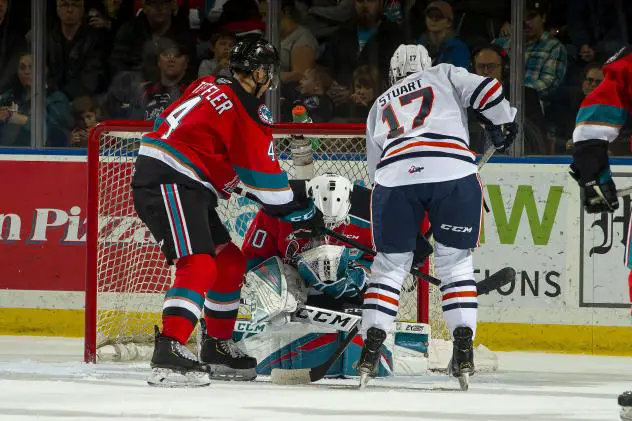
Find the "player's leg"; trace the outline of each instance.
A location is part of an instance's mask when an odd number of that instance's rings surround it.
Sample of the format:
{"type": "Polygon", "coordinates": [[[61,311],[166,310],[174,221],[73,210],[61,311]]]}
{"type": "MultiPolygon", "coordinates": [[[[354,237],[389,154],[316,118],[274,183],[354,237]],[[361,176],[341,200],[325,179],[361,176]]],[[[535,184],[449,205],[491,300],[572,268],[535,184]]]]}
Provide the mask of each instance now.
{"type": "Polygon", "coordinates": [[[441,290],[443,297],[443,314],[454,341],[454,348],[451,366],[452,373],[457,377],[464,373],[474,373],[473,352],[473,341],[476,331],[478,301],[472,255],[472,249],[478,246],[478,241],[482,215],[482,185],[476,173],[462,179],[434,184],[433,196],[428,206],[429,218],[436,242],[435,249],[435,275],[442,281],[441,290]]]}
{"type": "Polygon", "coordinates": [[[245,354],[232,339],[233,332],[238,312],[242,285],[246,269],[246,260],[241,251],[234,243],[230,242],[230,237],[214,208],[209,214],[209,223],[214,241],[219,244],[215,261],[217,268],[217,277],[207,290],[204,306],[204,316],[206,329],[201,346],[200,355],[200,361],[208,365],[211,378],[230,380],[253,380],[256,376],[256,359],[245,354]]]}
{"type": "Polygon", "coordinates": [[[154,372],[149,384],[174,386],[181,385],[203,385],[209,382],[205,367],[199,363],[197,357],[185,346],[202,313],[205,292],[214,281],[217,275],[217,267],[214,256],[215,252],[207,219],[207,208],[212,202],[212,194],[203,190],[175,184],[166,184],[151,188],[134,188],[133,193],[135,207],[139,216],[147,225],[155,239],[161,244],[161,248],[168,262],[176,265],[175,278],[173,284],[166,294],[163,306],[162,316],[163,332],[157,331],[155,348],[151,363],[154,372]],[[177,376],[193,372],[201,374],[182,377],[177,376]]]}
{"type": "Polygon", "coordinates": [[[380,357],[380,348],[397,315],[401,286],[408,275],[412,263],[418,229],[424,214],[424,207],[418,199],[418,191],[424,187],[417,185],[411,186],[387,187],[376,185],[373,192],[371,204],[371,219],[373,238],[377,253],[372,266],[364,299],[362,318],[362,330],[365,341],[358,366],[361,377],[361,385],[366,383],[369,376],[375,375],[380,357]]]}

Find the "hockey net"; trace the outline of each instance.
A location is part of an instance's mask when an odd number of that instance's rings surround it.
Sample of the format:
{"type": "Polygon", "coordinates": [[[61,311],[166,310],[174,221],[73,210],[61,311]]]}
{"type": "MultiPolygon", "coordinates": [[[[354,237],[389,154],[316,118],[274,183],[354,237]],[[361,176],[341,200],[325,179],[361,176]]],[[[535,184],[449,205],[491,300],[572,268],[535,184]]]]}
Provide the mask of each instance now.
{"type": "MultiPolygon", "coordinates": [[[[159,323],[164,293],[172,283],[174,272],[164,261],[159,248],[135,213],[130,188],[133,166],[143,134],[151,130],[150,122],[119,121],[102,123],[91,132],[89,152],[89,195],[88,258],[86,296],[86,338],[85,361],[96,361],[98,350],[106,345],[119,346],[123,344],[151,344],[153,340],[153,326],[159,323]]],[[[303,178],[328,172],[337,173],[360,185],[368,185],[364,132],[364,125],[285,124],[274,128],[276,150],[283,168],[291,178],[303,178]],[[304,164],[313,157],[313,166],[304,164]]],[[[401,294],[398,321],[430,322],[433,338],[450,339],[441,314],[441,298],[437,288],[429,288],[411,276],[406,280],[401,294]]],[[[259,208],[246,198],[233,195],[229,201],[220,201],[219,213],[236,244],[241,247],[248,226],[259,208]]]]}

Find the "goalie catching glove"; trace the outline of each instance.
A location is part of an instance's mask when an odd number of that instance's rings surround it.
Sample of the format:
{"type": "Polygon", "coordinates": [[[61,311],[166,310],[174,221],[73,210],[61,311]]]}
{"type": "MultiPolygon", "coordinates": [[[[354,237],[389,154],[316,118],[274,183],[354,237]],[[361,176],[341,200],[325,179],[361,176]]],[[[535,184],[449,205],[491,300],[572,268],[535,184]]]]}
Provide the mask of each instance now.
{"type": "Polygon", "coordinates": [[[337,299],[342,298],[354,298],[362,295],[366,287],[367,272],[363,267],[354,265],[349,249],[341,246],[323,245],[304,252],[296,259],[297,269],[302,279],[314,289],[337,299]]]}
{"type": "Polygon", "coordinates": [[[619,206],[616,188],[609,165],[608,154],[608,142],[596,139],[574,143],[573,155],[574,161],[570,167],[570,174],[578,183],[583,192],[583,201],[584,207],[587,213],[614,212],[619,206]]]}

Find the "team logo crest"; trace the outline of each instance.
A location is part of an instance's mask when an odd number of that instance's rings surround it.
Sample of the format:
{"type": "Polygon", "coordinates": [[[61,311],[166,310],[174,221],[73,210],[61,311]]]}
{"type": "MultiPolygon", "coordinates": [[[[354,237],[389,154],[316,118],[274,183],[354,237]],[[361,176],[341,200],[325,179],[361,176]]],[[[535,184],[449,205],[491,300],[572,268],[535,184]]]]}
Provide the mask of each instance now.
{"type": "Polygon", "coordinates": [[[272,125],[273,123],[273,117],[271,112],[268,107],[264,104],[261,104],[258,109],[258,115],[262,122],[267,123],[265,124],[272,125]]]}

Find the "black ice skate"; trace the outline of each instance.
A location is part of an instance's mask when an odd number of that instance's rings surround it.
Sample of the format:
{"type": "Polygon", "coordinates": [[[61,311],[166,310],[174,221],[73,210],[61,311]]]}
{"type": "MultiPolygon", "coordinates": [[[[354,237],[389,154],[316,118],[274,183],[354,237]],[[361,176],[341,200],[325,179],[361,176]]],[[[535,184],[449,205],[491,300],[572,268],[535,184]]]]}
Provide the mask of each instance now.
{"type": "Polygon", "coordinates": [[[249,356],[242,351],[233,340],[220,340],[209,336],[203,331],[200,353],[200,360],[207,366],[211,379],[226,380],[251,381],[255,379],[257,375],[256,371],[257,361],[255,358],[249,356]]]}
{"type": "Polygon", "coordinates": [[[473,358],[473,344],[472,339],[473,333],[471,328],[467,327],[457,327],[453,333],[454,338],[453,345],[453,354],[448,367],[448,373],[459,379],[460,386],[462,390],[468,390],[469,384],[469,376],[474,374],[475,368],[473,358]]]}
{"type": "Polygon", "coordinates": [[[381,354],[381,347],[386,338],[387,334],[384,330],[375,327],[371,327],[367,331],[366,337],[357,366],[357,369],[360,375],[360,382],[359,386],[361,389],[365,387],[370,378],[374,378],[376,376],[381,354]]]}
{"type": "Polygon", "coordinates": [[[632,391],[628,391],[621,394],[618,398],[618,403],[620,407],[620,417],[622,421],[632,421],[632,391]]]}
{"type": "Polygon", "coordinates": [[[206,367],[200,364],[194,353],[174,339],[162,335],[156,325],[155,330],[155,345],[153,355],[151,361],[152,374],[148,380],[148,385],[163,387],[196,387],[209,385],[210,381],[206,367]]]}

